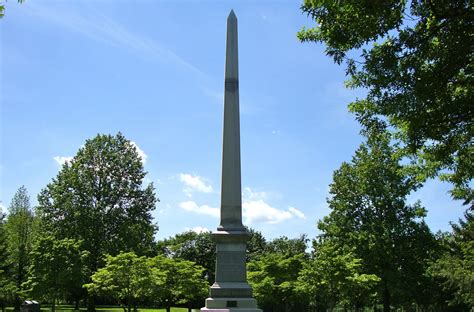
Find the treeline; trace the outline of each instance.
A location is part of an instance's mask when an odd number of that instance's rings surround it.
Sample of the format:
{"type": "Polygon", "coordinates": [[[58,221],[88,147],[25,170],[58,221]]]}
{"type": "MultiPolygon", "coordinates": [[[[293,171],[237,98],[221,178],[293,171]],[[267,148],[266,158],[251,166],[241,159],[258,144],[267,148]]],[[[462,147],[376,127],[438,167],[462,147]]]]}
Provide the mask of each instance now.
{"type": "MultiPolygon", "coordinates": [[[[92,312],[97,304],[118,304],[129,311],[140,306],[160,306],[169,308],[174,305],[197,308],[202,307],[210,284],[214,282],[215,246],[209,233],[188,232],[157,242],[152,239],[158,228],[152,223],[151,214],[157,201],[152,184],[142,185],[145,174],[140,158],[134,146],[119,133],[115,136],[101,135],[87,141],[72,160],[64,165],[56,177],[38,194],[38,205],[33,209],[26,189],[21,186],[12,200],[7,214],[0,215],[0,306],[14,305],[18,309],[23,299],[37,299],[44,303],[51,303],[53,312],[57,302],[86,306],[92,312]]],[[[305,235],[292,239],[285,237],[268,240],[259,232],[249,229],[251,239],[248,244],[248,277],[260,306],[265,311],[323,311],[340,309],[359,311],[365,309],[389,311],[396,308],[408,311],[470,311],[474,303],[473,213],[470,208],[451,233],[432,233],[424,221],[427,212],[419,202],[407,204],[406,197],[422,184],[407,171],[385,131],[371,131],[350,162],[344,163],[335,171],[328,201],[331,212],[317,223],[320,234],[311,240],[305,235]]]]}

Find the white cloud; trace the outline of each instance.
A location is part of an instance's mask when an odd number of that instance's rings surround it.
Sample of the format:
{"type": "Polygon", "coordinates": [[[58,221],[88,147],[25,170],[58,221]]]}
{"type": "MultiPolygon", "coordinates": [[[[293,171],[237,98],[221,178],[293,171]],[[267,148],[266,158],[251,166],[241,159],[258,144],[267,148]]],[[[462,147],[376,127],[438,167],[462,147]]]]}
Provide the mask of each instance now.
{"type": "Polygon", "coordinates": [[[57,164],[61,166],[67,162],[72,162],[70,161],[74,158],[71,156],[56,156],[52,158],[57,162],[57,164]]]}
{"type": "Polygon", "coordinates": [[[144,152],[135,142],[131,141],[130,142],[132,146],[134,146],[138,154],[141,159],[143,164],[145,164],[147,160],[148,157],[144,152]]]}
{"type": "Polygon", "coordinates": [[[3,213],[1,212],[5,213],[7,209],[6,208],[2,203],[1,201],[0,204],[0,213],[3,213]]]}
{"type": "Polygon", "coordinates": [[[289,211],[295,216],[301,219],[306,219],[306,218],[305,214],[301,211],[294,207],[289,207],[288,210],[289,211]]]}
{"type": "Polygon", "coordinates": [[[244,189],[243,196],[245,200],[249,200],[266,199],[270,196],[269,195],[267,192],[261,191],[254,191],[249,187],[245,187],[244,189]]]}
{"type": "Polygon", "coordinates": [[[263,200],[256,200],[252,201],[247,201],[243,203],[243,215],[245,219],[246,224],[260,223],[264,223],[275,224],[280,223],[293,217],[292,213],[288,211],[280,210],[271,206],[263,200]]]}
{"type": "Polygon", "coordinates": [[[279,130],[272,130],[272,132],[271,133],[275,135],[275,134],[279,134],[282,132],[279,130]]]}
{"type": "Polygon", "coordinates": [[[180,202],[179,207],[187,211],[210,216],[215,218],[219,218],[220,214],[219,208],[214,208],[207,205],[202,205],[200,206],[195,203],[197,202],[191,201],[188,201],[184,202],[180,202]]]}
{"type": "Polygon", "coordinates": [[[183,190],[185,194],[189,197],[192,197],[192,192],[196,191],[198,192],[207,193],[211,193],[214,191],[212,186],[208,183],[206,183],[206,179],[203,178],[199,176],[194,176],[190,174],[185,174],[181,173],[183,174],[179,174],[179,177],[180,181],[184,183],[186,187],[183,190]]]}
{"type": "Polygon", "coordinates": [[[185,231],[192,231],[199,234],[199,233],[203,233],[210,232],[210,230],[205,227],[197,226],[196,227],[190,228],[185,228],[185,231]]]}

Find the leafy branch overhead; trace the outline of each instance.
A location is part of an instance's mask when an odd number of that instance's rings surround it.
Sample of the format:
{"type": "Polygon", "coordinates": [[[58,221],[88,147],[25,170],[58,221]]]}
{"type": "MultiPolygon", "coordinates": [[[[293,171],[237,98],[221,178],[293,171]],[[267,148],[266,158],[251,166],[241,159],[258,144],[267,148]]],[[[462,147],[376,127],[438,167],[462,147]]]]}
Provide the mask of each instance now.
{"type": "Polygon", "coordinates": [[[326,44],[326,52],[338,65],[345,61],[349,78],[347,85],[353,88],[367,88],[367,98],[357,100],[349,105],[350,110],[355,113],[357,119],[366,129],[378,125],[394,130],[395,137],[404,143],[402,152],[417,161],[421,180],[442,172],[441,178],[454,184],[453,197],[471,203],[473,199],[473,192],[470,185],[473,175],[473,104],[474,10],[470,1],[457,0],[451,1],[432,0],[428,1],[338,1],[306,0],[301,9],[316,22],[315,28],[303,28],[298,34],[299,40],[319,42],[326,44]]]}

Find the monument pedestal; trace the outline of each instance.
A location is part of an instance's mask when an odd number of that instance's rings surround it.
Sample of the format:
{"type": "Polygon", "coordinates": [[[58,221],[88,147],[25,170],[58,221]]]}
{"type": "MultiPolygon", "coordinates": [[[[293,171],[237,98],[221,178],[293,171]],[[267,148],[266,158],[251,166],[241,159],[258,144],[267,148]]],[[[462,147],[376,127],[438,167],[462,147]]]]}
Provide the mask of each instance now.
{"type": "Polygon", "coordinates": [[[223,311],[228,312],[263,312],[257,306],[257,301],[252,296],[252,287],[247,283],[246,274],[246,243],[249,239],[249,233],[242,226],[241,229],[231,231],[219,230],[211,234],[212,238],[216,243],[217,258],[216,261],[216,282],[210,287],[210,298],[206,299],[205,308],[201,308],[201,312],[219,312],[223,311]]]}

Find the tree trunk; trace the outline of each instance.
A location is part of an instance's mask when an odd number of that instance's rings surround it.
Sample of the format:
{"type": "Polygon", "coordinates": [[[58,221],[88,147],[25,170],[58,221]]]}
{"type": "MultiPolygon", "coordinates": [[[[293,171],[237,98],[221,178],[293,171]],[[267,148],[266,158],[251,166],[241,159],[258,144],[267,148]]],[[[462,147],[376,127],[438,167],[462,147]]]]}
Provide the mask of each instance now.
{"type": "Polygon", "coordinates": [[[74,310],[77,311],[79,310],[79,299],[76,299],[75,302],[75,306],[74,310]]]}
{"type": "Polygon", "coordinates": [[[53,298],[51,309],[52,312],[55,312],[56,310],[56,298],[53,298]]]}
{"type": "Polygon", "coordinates": [[[95,312],[95,302],[94,297],[93,295],[89,295],[87,298],[87,311],[90,312],[95,312]]]}
{"type": "Polygon", "coordinates": [[[167,303],[166,310],[167,312],[171,312],[171,306],[168,304],[167,303]]]}
{"type": "Polygon", "coordinates": [[[388,289],[387,285],[384,286],[383,301],[383,312],[390,312],[390,293],[388,289]]]}

